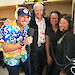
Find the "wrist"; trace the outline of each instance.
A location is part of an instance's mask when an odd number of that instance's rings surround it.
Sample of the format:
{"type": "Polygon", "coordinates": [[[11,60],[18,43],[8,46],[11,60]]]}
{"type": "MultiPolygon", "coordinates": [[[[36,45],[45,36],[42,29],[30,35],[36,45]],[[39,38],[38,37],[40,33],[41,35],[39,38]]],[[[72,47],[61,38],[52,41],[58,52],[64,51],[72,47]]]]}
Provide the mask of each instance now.
{"type": "Polygon", "coordinates": [[[20,45],[23,46],[24,46],[24,42],[22,41],[20,41],[20,45]]]}
{"type": "Polygon", "coordinates": [[[47,57],[51,57],[50,54],[47,54],[47,57]]]}

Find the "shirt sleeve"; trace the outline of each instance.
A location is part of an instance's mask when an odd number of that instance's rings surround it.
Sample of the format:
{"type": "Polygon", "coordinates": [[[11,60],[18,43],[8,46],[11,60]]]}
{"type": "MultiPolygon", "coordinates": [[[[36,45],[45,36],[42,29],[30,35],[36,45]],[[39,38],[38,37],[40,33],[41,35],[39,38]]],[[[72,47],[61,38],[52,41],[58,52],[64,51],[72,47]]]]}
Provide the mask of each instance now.
{"type": "Polygon", "coordinates": [[[10,26],[3,25],[0,29],[0,42],[9,42],[10,40],[10,26]]]}

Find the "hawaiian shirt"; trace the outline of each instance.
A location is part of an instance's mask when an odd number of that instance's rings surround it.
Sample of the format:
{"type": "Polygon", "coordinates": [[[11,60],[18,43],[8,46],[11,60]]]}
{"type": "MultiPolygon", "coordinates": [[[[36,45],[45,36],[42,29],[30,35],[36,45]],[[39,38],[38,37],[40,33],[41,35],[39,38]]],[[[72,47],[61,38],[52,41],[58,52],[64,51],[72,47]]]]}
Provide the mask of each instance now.
{"type": "MultiPolygon", "coordinates": [[[[29,28],[29,26],[25,26],[23,31],[21,31],[19,27],[16,23],[16,21],[13,21],[12,24],[12,26],[3,25],[0,29],[0,42],[7,42],[12,43],[16,43],[23,40],[27,37],[28,37],[27,33],[29,28]]],[[[4,56],[4,60],[7,65],[12,66],[19,65],[21,59],[22,62],[26,62],[25,61],[28,57],[29,55],[26,50],[25,46],[22,47],[17,49],[17,50],[9,52],[6,52],[6,54],[3,50],[4,56]]]]}
{"type": "Polygon", "coordinates": [[[41,21],[39,21],[35,16],[35,20],[38,27],[38,47],[40,47],[42,43],[45,43],[45,31],[46,27],[45,20],[43,17],[41,21]]]}

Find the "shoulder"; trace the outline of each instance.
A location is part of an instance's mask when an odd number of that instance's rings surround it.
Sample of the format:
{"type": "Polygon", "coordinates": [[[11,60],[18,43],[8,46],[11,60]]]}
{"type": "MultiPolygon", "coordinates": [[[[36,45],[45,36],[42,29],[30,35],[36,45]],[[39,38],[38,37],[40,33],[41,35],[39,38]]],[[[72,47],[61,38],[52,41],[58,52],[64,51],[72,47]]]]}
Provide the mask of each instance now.
{"type": "Polygon", "coordinates": [[[75,36],[72,32],[68,32],[67,31],[66,36],[70,38],[75,37],[75,36]]]}
{"type": "Polygon", "coordinates": [[[6,31],[11,29],[11,26],[3,25],[2,26],[0,29],[2,32],[2,30],[6,30],[6,31]]]}
{"type": "Polygon", "coordinates": [[[49,19],[51,18],[47,17],[44,17],[46,25],[47,24],[48,26],[49,23],[49,19]]]}
{"type": "Polygon", "coordinates": [[[49,19],[49,17],[43,17],[47,22],[49,19]]]}
{"type": "Polygon", "coordinates": [[[75,35],[71,32],[67,32],[65,38],[69,41],[74,40],[75,42],[75,35]]]}
{"type": "Polygon", "coordinates": [[[31,16],[31,21],[30,19],[29,25],[36,23],[35,22],[35,17],[33,16],[31,16]]]}

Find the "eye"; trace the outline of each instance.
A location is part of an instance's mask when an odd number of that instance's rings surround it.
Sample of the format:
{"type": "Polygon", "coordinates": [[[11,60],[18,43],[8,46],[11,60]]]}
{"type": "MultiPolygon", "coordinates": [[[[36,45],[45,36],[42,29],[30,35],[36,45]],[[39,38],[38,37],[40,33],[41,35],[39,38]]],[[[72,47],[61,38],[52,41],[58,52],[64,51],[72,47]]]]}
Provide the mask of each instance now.
{"type": "Polygon", "coordinates": [[[59,24],[67,24],[69,23],[63,22],[59,22],[59,24]]]}
{"type": "Polygon", "coordinates": [[[53,19],[59,19],[57,18],[50,18],[53,19]]]}
{"type": "Polygon", "coordinates": [[[29,18],[29,16],[26,17],[29,18]]]}

